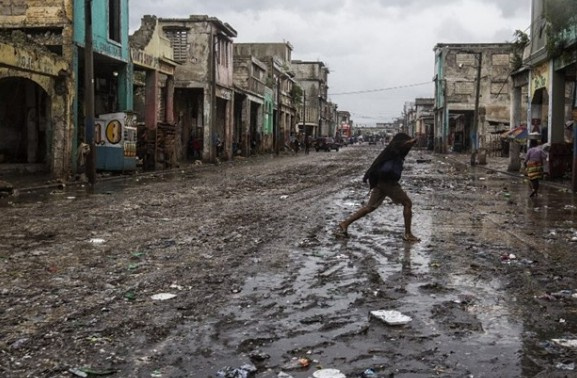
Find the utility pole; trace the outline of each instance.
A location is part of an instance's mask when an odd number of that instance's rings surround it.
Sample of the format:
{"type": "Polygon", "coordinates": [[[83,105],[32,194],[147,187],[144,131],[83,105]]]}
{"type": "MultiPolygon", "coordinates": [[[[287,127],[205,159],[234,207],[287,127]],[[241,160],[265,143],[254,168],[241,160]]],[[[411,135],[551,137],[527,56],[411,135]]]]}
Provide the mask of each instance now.
{"type": "Polygon", "coordinates": [[[475,130],[476,139],[475,142],[475,146],[472,146],[473,150],[471,158],[471,165],[475,165],[478,152],[479,148],[480,136],[478,124],[479,122],[479,109],[480,93],[481,79],[482,57],[482,51],[477,54],[477,64],[476,87],[475,102],[474,115],[473,126],[475,130]]]}
{"type": "Polygon", "coordinates": [[[279,74],[276,78],[276,94],[277,110],[275,120],[275,128],[274,132],[275,138],[275,154],[279,156],[280,146],[280,139],[279,135],[280,121],[280,76],[279,74]]]}
{"type": "Polygon", "coordinates": [[[577,192],[577,122],[573,122],[573,175],[571,180],[573,192],[577,192]]]}
{"type": "Polygon", "coordinates": [[[92,0],[85,0],[84,4],[85,8],[85,47],[84,56],[85,60],[84,69],[84,77],[85,91],[84,95],[85,109],[85,143],[89,145],[89,151],[86,160],[86,173],[90,186],[94,187],[96,180],[96,154],[94,140],[94,77],[93,52],[92,7],[92,0]]]}
{"type": "Polygon", "coordinates": [[[303,90],[303,110],[302,114],[303,126],[303,132],[306,139],[307,134],[306,127],[306,92],[307,91],[303,90]]]}

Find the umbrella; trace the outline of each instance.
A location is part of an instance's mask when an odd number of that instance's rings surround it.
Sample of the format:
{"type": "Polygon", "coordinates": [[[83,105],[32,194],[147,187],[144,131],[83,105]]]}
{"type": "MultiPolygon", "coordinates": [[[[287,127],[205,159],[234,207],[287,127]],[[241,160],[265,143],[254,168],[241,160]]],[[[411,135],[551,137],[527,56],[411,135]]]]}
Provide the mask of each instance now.
{"type": "Polygon", "coordinates": [[[520,142],[527,139],[528,137],[528,131],[525,125],[521,125],[523,126],[520,126],[505,132],[501,134],[501,138],[506,139],[511,139],[520,142]]]}

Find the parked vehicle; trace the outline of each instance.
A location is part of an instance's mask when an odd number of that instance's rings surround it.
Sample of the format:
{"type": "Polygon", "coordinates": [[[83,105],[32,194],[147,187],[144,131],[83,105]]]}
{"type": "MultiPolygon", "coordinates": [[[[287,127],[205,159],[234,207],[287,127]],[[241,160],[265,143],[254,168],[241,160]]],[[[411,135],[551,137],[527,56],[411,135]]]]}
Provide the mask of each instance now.
{"type": "Polygon", "coordinates": [[[321,137],[316,139],[314,143],[314,147],[317,152],[321,150],[328,151],[326,152],[333,150],[338,151],[340,147],[340,144],[335,141],[334,138],[330,137],[321,137]]]}

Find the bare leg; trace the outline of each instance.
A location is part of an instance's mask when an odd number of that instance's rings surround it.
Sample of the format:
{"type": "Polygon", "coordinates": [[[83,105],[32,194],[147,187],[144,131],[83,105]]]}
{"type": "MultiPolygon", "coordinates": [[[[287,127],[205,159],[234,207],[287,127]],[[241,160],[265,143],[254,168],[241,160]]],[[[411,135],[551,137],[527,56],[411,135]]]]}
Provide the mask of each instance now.
{"type": "Polygon", "coordinates": [[[417,242],[421,240],[413,235],[411,230],[412,218],[412,202],[409,198],[407,201],[403,202],[403,211],[404,223],[405,233],[403,237],[404,241],[417,242]]]}
{"type": "Polygon", "coordinates": [[[367,215],[373,211],[375,210],[375,208],[364,206],[351,215],[346,219],[339,223],[339,227],[341,232],[346,235],[348,228],[348,226],[355,221],[367,215]]]}

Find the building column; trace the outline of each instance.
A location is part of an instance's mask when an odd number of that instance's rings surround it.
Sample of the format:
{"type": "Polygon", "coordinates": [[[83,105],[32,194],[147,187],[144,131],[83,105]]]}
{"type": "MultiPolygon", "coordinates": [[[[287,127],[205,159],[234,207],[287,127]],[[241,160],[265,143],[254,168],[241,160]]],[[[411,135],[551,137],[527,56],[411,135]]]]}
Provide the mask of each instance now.
{"type": "Polygon", "coordinates": [[[202,157],[204,161],[214,162],[216,157],[216,137],[213,130],[214,126],[213,124],[214,110],[215,105],[212,101],[212,97],[210,89],[205,88],[204,92],[203,107],[202,106],[203,112],[204,125],[203,130],[203,148],[202,157]]]}
{"type": "Polygon", "coordinates": [[[251,148],[251,140],[255,137],[251,135],[250,130],[250,125],[252,124],[251,113],[251,102],[247,96],[243,99],[242,103],[241,118],[241,127],[240,146],[242,153],[242,155],[246,157],[250,156],[251,148]]]}
{"type": "MultiPolygon", "coordinates": [[[[521,115],[522,95],[522,88],[512,86],[511,98],[510,117],[510,128],[511,130],[517,127],[522,123],[521,121],[522,113],[521,115]]],[[[509,141],[509,164],[507,170],[510,172],[519,172],[521,167],[520,152],[520,144],[515,141],[509,141]]],[[[510,80],[510,85],[512,85],[512,81],[510,80]]]]}
{"type": "Polygon", "coordinates": [[[564,142],[565,107],[565,79],[563,71],[554,71],[554,64],[550,64],[550,78],[551,78],[548,90],[549,94],[548,119],[548,140],[552,143],[560,143],[564,142]]]}
{"type": "Polygon", "coordinates": [[[156,136],[158,117],[158,98],[160,89],[158,85],[158,71],[154,70],[149,71],[146,71],[145,86],[145,112],[144,117],[146,132],[145,141],[146,139],[146,146],[143,164],[145,170],[155,170],[157,153],[156,136]]]}
{"type": "Polygon", "coordinates": [[[230,99],[226,101],[225,110],[225,119],[224,152],[225,157],[227,160],[231,160],[233,156],[233,150],[232,146],[233,142],[234,126],[234,94],[231,94],[230,99]]]}
{"type": "Polygon", "coordinates": [[[166,96],[165,100],[166,114],[166,122],[170,124],[175,124],[174,107],[174,99],[175,85],[174,76],[168,76],[166,82],[166,96]]]}

